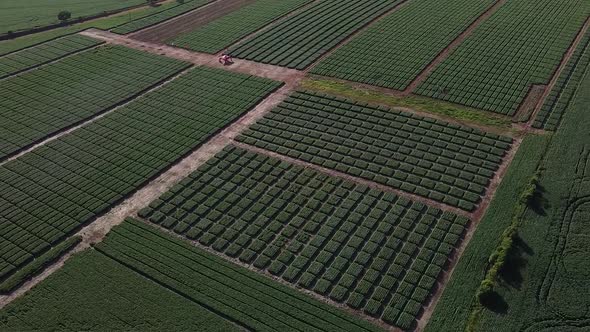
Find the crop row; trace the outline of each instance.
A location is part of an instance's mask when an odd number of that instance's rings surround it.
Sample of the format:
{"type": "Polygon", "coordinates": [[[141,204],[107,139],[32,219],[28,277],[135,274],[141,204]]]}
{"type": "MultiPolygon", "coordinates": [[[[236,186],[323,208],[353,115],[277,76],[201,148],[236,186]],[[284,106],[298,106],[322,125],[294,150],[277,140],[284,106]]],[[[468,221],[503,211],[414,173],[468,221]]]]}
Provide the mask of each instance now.
{"type": "Polygon", "coordinates": [[[134,50],[120,46],[104,47],[74,55],[57,62],[23,74],[1,80],[0,101],[0,158],[1,159],[53,133],[91,117],[137,95],[152,86],[188,67],[187,63],[134,50]]]}
{"type": "Polygon", "coordinates": [[[429,63],[478,16],[495,1],[491,0],[478,1],[462,0],[447,0],[439,1],[419,0],[409,2],[404,6],[372,26],[349,43],[339,49],[315,67],[312,72],[316,74],[328,76],[400,90],[404,90],[429,63]]]}
{"type": "Polygon", "coordinates": [[[398,5],[401,1],[381,0],[328,0],[319,2],[296,15],[284,20],[265,31],[237,46],[230,51],[233,56],[265,63],[299,69],[303,69],[309,66],[322,55],[327,52],[353,33],[379,16],[398,5]]]}
{"type": "Polygon", "coordinates": [[[343,99],[309,93],[296,93],[239,136],[237,140],[345,173],[357,176],[471,211],[479,201],[510,145],[511,139],[448,123],[386,108],[374,108],[343,99]]]}
{"type": "Polygon", "coordinates": [[[4,241],[0,251],[1,263],[0,278],[12,272],[51,245],[55,244],[80,225],[91,220],[163,170],[220,129],[252,107],[272,90],[278,87],[278,83],[263,79],[206,68],[197,68],[164,86],[89,124],[7,163],[0,167],[0,219],[3,223],[0,234],[4,241]]]}
{"type": "Polygon", "coordinates": [[[313,0],[285,0],[281,1],[271,0],[258,0],[253,3],[222,17],[192,31],[184,33],[167,42],[168,44],[196,51],[204,52],[213,54],[217,53],[248,35],[264,27],[273,21],[306,4],[313,0]]]}
{"type": "Polygon", "coordinates": [[[0,78],[10,76],[22,71],[53,61],[70,54],[76,53],[94,46],[101,44],[101,42],[85,36],[74,34],[62,38],[56,39],[13,53],[0,57],[0,78]]]}
{"type": "Polygon", "coordinates": [[[526,96],[531,84],[546,84],[590,12],[590,2],[583,0],[567,0],[563,1],[543,0],[515,0],[506,2],[489,18],[476,28],[472,34],[441,63],[416,90],[418,94],[512,116],[526,96]]]}
{"type": "Polygon", "coordinates": [[[214,0],[189,0],[180,2],[175,6],[141,18],[125,23],[114,28],[111,31],[118,34],[125,34],[137,31],[151,26],[173,18],[180,15],[203,6],[213,1],[214,0]]]}
{"type": "Polygon", "coordinates": [[[588,31],[580,43],[572,56],[561,73],[554,87],[546,99],[533,123],[533,127],[538,128],[543,128],[549,130],[556,130],[562,117],[570,101],[573,97],[576,90],[582,79],[587,67],[590,62],[590,31],[588,31]]]}
{"type": "Polygon", "coordinates": [[[282,278],[286,281],[300,286],[401,327],[407,328],[412,324],[435,285],[438,277],[464,230],[467,220],[389,193],[371,189],[234,147],[228,147],[176,186],[139,212],[140,216],[222,253],[282,278]]]}
{"type": "Polygon", "coordinates": [[[311,298],[272,280],[247,270],[165,234],[154,228],[128,218],[122,225],[112,230],[108,237],[97,246],[98,250],[129,267],[137,270],[155,281],[213,309],[228,316],[246,326],[249,330],[262,331],[378,331],[373,325],[311,298]]]}

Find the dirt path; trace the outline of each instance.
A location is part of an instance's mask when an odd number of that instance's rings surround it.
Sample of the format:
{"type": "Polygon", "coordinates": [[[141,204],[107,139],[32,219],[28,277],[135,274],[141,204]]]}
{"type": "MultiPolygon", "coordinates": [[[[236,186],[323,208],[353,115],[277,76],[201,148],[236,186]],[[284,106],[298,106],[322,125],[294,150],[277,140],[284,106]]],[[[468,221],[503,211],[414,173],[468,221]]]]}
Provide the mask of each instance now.
{"type": "Polygon", "coordinates": [[[162,43],[182,33],[187,32],[204,25],[216,19],[254,2],[256,0],[217,0],[166,21],[146,28],[130,34],[128,36],[138,40],[157,43],[162,43]]]}
{"type": "Polygon", "coordinates": [[[437,66],[449,56],[451,52],[455,50],[467,37],[469,37],[478,26],[496,12],[507,0],[499,0],[491,6],[474,21],[456,38],[444,49],[440,52],[432,62],[422,70],[420,74],[413,80],[403,92],[404,95],[408,95],[416,90],[416,89],[430,74],[437,66]]]}
{"type": "Polygon", "coordinates": [[[194,64],[217,68],[221,68],[226,70],[236,72],[263,77],[288,83],[298,83],[306,73],[297,70],[276,66],[263,64],[246,60],[235,60],[234,64],[226,66],[221,65],[218,61],[218,57],[214,55],[186,50],[170,46],[139,41],[128,37],[97,29],[91,29],[80,32],[80,34],[101,40],[111,44],[121,45],[150,53],[157,54],[189,62],[194,64]]]}

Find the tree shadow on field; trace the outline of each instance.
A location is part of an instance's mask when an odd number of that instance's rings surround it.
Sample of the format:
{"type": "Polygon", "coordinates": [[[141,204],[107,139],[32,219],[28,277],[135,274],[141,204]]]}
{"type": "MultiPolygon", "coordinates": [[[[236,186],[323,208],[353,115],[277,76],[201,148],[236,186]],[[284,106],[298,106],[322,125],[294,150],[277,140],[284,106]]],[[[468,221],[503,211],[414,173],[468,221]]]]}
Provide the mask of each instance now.
{"type": "Polygon", "coordinates": [[[546,211],[549,207],[549,201],[545,197],[545,188],[541,184],[537,184],[536,190],[527,205],[537,214],[541,216],[546,216],[546,211]]]}
{"type": "Polygon", "coordinates": [[[528,257],[534,254],[533,250],[521,237],[517,235],[514,240],[513,244],[507,256],[506,261],[499,273],[500,281],[501,279],[503,285],[509,287],[520,290],[523,280],[522,270],[528,265],[528,257]]]}
{"type": "Polygon", "coordinates": [[[495,291],[491,291],[485,298],[481,300],[481,304],[487,309],[497,314],[507,314],[509,306],[507,302],[503,298],[500,294],[495,291]]]}

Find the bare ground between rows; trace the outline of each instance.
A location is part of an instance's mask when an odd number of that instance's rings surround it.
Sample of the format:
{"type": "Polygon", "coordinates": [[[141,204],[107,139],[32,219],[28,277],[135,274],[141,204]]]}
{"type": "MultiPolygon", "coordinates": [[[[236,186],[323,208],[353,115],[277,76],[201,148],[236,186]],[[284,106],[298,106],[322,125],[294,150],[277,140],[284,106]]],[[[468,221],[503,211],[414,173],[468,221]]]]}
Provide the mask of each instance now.
{"type": "Polygon", "coordinates": [[[407,87],[402,93],[402,95],[408,95],[414,92],[419,85],[428,77],[437,66],[441,63],[468,37],[473,33],[473,31],[492,15],[503,5],[508,1],[506,0],[498,0],[478,17],[457,37],[434,58],[407,87]]]}
{"type": "Polygon", "coordinates": [[[527,124],[532,117],[535,110],[536,106],[542,98],[547,87],[546,85],[539,85],[535,84],[530,87],[528,92],[525,98],[520,105],[513,117],[513,121],[517,123],[521,123],[526,122],[527,124]]]}
{"type": "Polygon", "coordinates": [[[130,34],[128,35],[137,40],[156,43],[161,43],[178,35],[195,29],[254,2],[256,0],[218,0],[203,6],[192,10],[186,13],[165,21],[130,34]]]}

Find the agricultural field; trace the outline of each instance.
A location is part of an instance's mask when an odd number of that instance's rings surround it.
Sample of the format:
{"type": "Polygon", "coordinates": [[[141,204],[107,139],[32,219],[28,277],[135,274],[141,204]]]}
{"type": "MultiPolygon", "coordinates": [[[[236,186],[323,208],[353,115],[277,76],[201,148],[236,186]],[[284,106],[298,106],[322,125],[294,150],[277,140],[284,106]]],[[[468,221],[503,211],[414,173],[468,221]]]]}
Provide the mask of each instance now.
{"type": "MultiPolygon", "coordinates": [[[[79,53],[56,62],[22,74],[0,80],[0,115],[3,119],[0,123],[0,160],[9,156],[47,136],[107,110],[135,96],[186,68],[189,64],[173,59],[153,55],[118,46],[108,46],[79,53]]],[[[18,55],[29,50],[24,50],[14,54],[13,58],[18,55]]]]}
{"type": "Polygon", "coordinates": [[[475,209],[511,144],[511,138],[487,133],[471,128],[381,107],[372,107],[365,104],[332,96],[301,92],[293,95],[239,137],[239,141],[341,172],[373,181],[398,189],[470,211],[475,209]]]}
{"type": "Polygon", "coordinates": [[[206,68],[196,68],[166,85],[71,133],[48,143],[21,157],[0,165],[0,219],[3,223],[2,234],[3,243],[0,253],[0,279],[7,277],[83,225],[109,209],[160,172],[168,167],[220,129],[251,108],[262,98],[278,87],[279,83],[255,77],[206,68]],[[232,97],[220,98],[228,91],[232,91],[232,97]],[[159,111],[166,104],[166,113],[159,111]]]}
{"type": "Polygon", "coordinates": [[[248,35],[255,32],[270,23],[306,4],[310,3],[313,0],[258,0],[242,8],[209,23],[192,31],[180,35],[168,41],[167,44],[192,50],[214,54],[219,52],[248,35]]]}
{"type": "Polygon", "coordinates": [[[259,62],[299,69],[303,69],[307,67],[350,35],[376,18],[397,6],[402,1],[380,0],[344,0],[324,0],[291,17],[284,20],[237,46],[230,49],[229,53],[233,56],[259,62]]]}
{"type": "Polygon", "coordinates": [[[10,31],[16,31],[45,26],[52,24],[59,23],[58,17],[58,13],[65,10],[70,11],[73,19],[98,14],[144,4],[146,1],[136,0],[105,0],[91,1],[55,0],[50,1],[40,0],[3,0],[0,4],[0,35],[8,33],[10,31]]]}
{"type": "Polygon", "coordinates": [[[533,1],[527,0],[511,0],[502,5],[490,18],[486,20],[438,66],[416,90],[418,94],[440,99],[506,115],[513,116],[527,95],[533,84],[547,84],[569,46],[590,14],[590,2],[583,0],[554,1],[550,0],[533,1]]]}
{"type": "Polygon", "coordinates": [[[312,73],[399,90],[404,90],[441,51],[481,14],[495,2],[491,0],[465,0],[461,1],[453,0],[436,1],[422,0],[413,0],[375,24],[344,46],[339,48],[332,54],[313,68],[312,73]],[[417,18],[426,16],[426,20],[417,18]]]}

